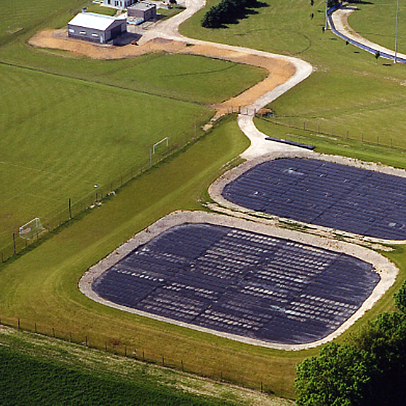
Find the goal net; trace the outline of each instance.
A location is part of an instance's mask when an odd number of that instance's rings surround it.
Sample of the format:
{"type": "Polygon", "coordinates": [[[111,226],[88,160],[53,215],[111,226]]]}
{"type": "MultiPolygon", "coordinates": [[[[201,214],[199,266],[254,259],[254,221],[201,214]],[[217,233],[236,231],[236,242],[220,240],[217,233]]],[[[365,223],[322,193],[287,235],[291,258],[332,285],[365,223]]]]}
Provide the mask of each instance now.
{"type": "Polygon", "coordinates": [[[22,238],[26,239],[30,239],[41,233],[44,229],[44,228],[41,223],[39,218],[35,218],[29,222],[19,228],[19,236],[22,238]]]}

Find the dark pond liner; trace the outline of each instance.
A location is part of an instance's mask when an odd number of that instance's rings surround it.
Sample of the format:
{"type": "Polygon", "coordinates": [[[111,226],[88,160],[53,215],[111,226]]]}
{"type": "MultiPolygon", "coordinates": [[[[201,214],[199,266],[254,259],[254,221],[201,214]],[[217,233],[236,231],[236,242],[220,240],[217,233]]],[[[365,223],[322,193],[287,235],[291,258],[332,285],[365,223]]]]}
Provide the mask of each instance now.
{"type": "Polygon", "coordinates": [[[136,249],[100,276],[92,285],[93,290],[101,297],[118,304],[175,320],[218,331],[275,343],[292,344],[303,344],[325,338],[356,312],[365,300],[369,297],[380,278],[369,263],[348,255],[314,247],[304,244],[238,229],[208,224],[185,224],[171,228],[146,244],[136,249]]]}
{"type": "Polygon", "coordinates": [[[406,240],[406,178],[381,173],[319,160],[298,158],[286,158],[266,162],[258,165],[243,174],[225,187],[222,194],[224,198],[236,204],[250,209],[299,221],[381,239],[392,240],[406,240]]]}

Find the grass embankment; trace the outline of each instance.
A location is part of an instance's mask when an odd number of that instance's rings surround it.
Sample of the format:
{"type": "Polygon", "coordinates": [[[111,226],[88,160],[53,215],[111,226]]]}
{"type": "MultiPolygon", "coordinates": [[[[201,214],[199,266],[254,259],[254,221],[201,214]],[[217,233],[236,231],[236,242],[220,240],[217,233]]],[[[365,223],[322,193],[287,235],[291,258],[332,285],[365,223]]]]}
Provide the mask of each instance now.
{"type": "MultiPolygon", "coordinates": [[[[354,4],[358,10],[351,14],[349,18],[349,23],[352,28],[361,35],[371,41],[390,49],[395,50],[396,34],[396,24],[397,0],[376,0],[373,2],[361,2],[354,4]]],[[[397,52],[406,53],[406,9],[403,3],[399,1],[398,26],[398,31],[397,52]]]]}
{"type": "Polygon", "coordinates": [[[232,404],[226,401],[204,400],[195,395],[183,393],[172,388],[160,387],[152,380],[145,379],[141,373],[133,378],[137,380],[133,382],[118,379],[112,376],[98,377],[92,372],[86,373],[65,367],[49,361],[40,361],[36,358],[31,358],[12,352],[0,347],[0,388],[2,395],[2,403],[12,405],[49,405],[64,404],[87,405],[163,405],[209,405],[232,404]]]}
{"type": "Polygon", "coordinates": [[[1,362],[0,377],[0,387],[3,403],[12,404],[54,404],[119,405],[166,405],[246,405],[279,406],[292,404],[292,402],[238,387],[194,376],[178,371],[136,361],[131,350],[126,358],[98,351],[79,345],[7,328],[0,328],[0,356],[1,362]]]}
{"type": "MultiPolygon", "coordinates": [[[[325,2],[317,1],[313,7],[308,0],[298,0],[293,3],[280,0],[265,1],[268,6],[256,10],[260,12],[224,29],[210,30],[200,27],[200,21],[204,11],[198,13],[181,26],[181,32],[186,35],[212,41],[221,42],[299,57],[311,63],[315,70],[309,78],[272,103],[270,107],[276,112],[279,121],[291,122],[303,127],[303,123],[308,127],[327,133],[339,134],[344,138],[348,132],[350,138],[361,139],[362,135],[365,142],[372,142],[397,147],[406,149],[406,140],[404,136],[406,129],[406,96],[402,85],[406,80],[406,70],[403,64],[394,65],[381,58],[376,62],[374,56],[349,45],[328,31],[323,33],[325,2]]],[[[362,10],[357,13],[367,27],[368,19],[363,17],[362,10]]],[[[378,16],[382,7],[376,7],[374,13],[378,16]]],[[[390,26],[389,17],[382,22],[390,26]]],[[[208,7],[216,2],[209,1],[208,7]]],[[[375,27],[371,24],[370,29],[375,31],[375,27]]],[[[376,158],[372,152],[371,160],[376,158]]]]}

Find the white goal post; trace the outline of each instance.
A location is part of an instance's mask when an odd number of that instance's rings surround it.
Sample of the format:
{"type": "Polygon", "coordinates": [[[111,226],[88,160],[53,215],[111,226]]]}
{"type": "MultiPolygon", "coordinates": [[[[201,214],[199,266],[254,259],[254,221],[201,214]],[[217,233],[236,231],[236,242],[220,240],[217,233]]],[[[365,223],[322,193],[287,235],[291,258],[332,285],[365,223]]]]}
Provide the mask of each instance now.
{"type": "Polygon", "coordinates": [[[26,239],[30,239],[37,235],[44,230],[44,227],[43,227],[39,218],[35,218],[22,226],[19,229],[19,236],[22,238],[26,239]]]}
{"type": "Polygon", "coordinates": [[[169,137],[166,137],[164,138],[158,142],[153,145],[153,154],[155,154],[155,150],[158,145],[166,141],[166,145],[168,148],[169,143],[168,145],[169,141],[169,137]]]}

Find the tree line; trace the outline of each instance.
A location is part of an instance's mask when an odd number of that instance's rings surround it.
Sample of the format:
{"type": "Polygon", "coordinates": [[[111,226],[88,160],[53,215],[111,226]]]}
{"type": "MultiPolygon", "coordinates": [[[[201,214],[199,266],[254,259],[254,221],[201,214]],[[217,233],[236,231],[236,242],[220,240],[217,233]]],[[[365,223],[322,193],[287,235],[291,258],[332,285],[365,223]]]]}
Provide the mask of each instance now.
{"type": "Polygon", "coordinates": [[[201,21],[201,25],[206,28],[221,28],[224,24],[228,24],[236,22],[237,20],[245,17],[249,8],[260,7],[264,5],[256,0],[221,0],[218,4],[211,7],[206,13],[201,21]]]}
{"type": "Polygon", "coordinates": [[[370,406],[377,405],[381,406],[406,405],[406,280],[399,291],[395,296],[396,311],[379,315],[365,327],[351,337],[346,344],[329,343],[320,351],[319,356],[306,359],[297,366],[297,375],[295,385],[298,395],[297,406],[370,406]]]}

